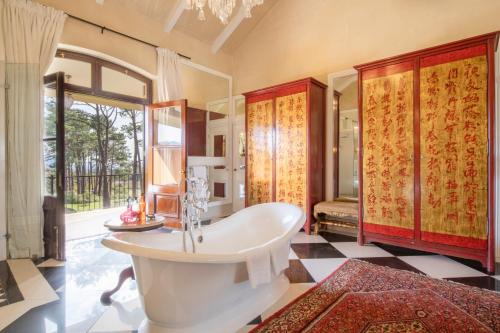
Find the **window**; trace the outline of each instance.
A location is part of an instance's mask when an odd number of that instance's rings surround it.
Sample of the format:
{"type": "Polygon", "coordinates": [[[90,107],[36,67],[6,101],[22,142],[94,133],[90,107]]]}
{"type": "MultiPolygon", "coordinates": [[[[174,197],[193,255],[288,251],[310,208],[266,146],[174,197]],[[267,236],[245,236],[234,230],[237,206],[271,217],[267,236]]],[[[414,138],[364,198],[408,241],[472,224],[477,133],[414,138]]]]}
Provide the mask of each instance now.
{"type": "Polygon", "coordinates": [[[143,105],[151,104],[152,98],[152,81],[142,75],[127,68],[111,62],[91,56],[64,50],[57,50],[56,57],[46,73],[65,72],[65,90],[72,92],[95,96],[143,105]]]}

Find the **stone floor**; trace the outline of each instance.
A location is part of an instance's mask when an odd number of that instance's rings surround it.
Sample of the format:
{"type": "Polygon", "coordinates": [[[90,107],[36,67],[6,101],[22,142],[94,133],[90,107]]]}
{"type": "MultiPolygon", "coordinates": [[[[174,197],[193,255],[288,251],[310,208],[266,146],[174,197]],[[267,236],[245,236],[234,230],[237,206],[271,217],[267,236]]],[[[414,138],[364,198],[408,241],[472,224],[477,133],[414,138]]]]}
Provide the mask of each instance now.
{"type": "Polygon", "coordinates": [[[81,239],[104,234],[108,232],[108,228],[104,227],[104,223],[109,220],[116,219],[127,207],[118,207],[116,208],[112,208],[68,214],[65,215],[66,231],[66,241],[81,239]]]}
{"type": "MultiPolygon", "coordinates": [[[[63,263],[52,260],[34,263],[29,260],[16,260],[0,263],[0,282],[7,300],[0,304],[0,332],[38,333],[45,332],[135,332],[144,316],[138,300],[135,282],[130,280],[125,283],[120,291],[113,297],[114,301],[111,306],[103,306],[99,300],[102,291],[112,288],[116,282],[117,276],[122,269],[130,265],[129,256],[106,249],[100,243],[101,236],[68,242],[67,251],[67,261],[63,263]]],[[[487,275],[479,263],[435,254],[383,245],[358,246],[354,237],[325,233],[317,236],[300,233],[293,238],[289,259],[291,264],[286,273],[291,283],[288,291],[280,300],[239,331],[246,332],[292,300],[325,278],[349,258],[357,258],[376,264],[421,273],[436,278],[445,279],[483,288],[500,291],[500,275],[487,275]]],[[[500,267],[497,267],[496,274],[500,274],[500,267]]]]}

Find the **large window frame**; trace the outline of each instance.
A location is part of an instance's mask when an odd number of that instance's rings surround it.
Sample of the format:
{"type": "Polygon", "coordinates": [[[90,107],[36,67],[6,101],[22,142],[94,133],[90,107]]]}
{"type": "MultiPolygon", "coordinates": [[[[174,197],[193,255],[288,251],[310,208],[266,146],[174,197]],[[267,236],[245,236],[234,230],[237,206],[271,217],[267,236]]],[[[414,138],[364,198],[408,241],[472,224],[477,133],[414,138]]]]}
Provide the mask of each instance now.
{"type": "Polygon", "coordinates": [[[58,49],[56,53],[55,57],[75,60],[88,63],[91,65],[91,87],[85,87],[65,82],[64,87],[65,91],[90,95],[131,103],[144,105],[148,105],[152,103],[152,80],[128,68],[100,58],[72,51],[62,49],[58,49]],[[106,91],[102,89],[102,68],[105,67],[124,74],[145,83],[146,94],[146,98],[141,98],[113,92],[106,91]]]}

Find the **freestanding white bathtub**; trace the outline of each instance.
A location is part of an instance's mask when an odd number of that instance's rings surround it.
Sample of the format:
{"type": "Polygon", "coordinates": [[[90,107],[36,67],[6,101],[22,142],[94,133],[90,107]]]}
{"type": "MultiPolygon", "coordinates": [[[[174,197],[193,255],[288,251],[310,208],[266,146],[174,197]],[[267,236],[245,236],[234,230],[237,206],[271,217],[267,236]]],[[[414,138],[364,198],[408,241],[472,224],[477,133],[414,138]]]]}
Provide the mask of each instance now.
{"type": "MultiPolygon", "coordinates": [[[[232,333],[259,315],[281,297],[290,284],[283,272],[279,274],[272,273],[271,282],[252,288],[249,280],[246,263],[247,258],[280,246],[289,246],[291,238],[298,232],[305,222],[304,212],[296,206],[282,203],[267,203],[246,208],[214,224],[202,228],[204,242],[196,244],[196,253],[182,251],[182,232],[167,233],[159,231],[139,233],[115,233],[101,241],[105,246],[131,255],[141,303],[147,318],[142,322],[139,332],[203,332],[232,333]]],[[[187,236],[188,250],[191,244],[187,236]]]]}

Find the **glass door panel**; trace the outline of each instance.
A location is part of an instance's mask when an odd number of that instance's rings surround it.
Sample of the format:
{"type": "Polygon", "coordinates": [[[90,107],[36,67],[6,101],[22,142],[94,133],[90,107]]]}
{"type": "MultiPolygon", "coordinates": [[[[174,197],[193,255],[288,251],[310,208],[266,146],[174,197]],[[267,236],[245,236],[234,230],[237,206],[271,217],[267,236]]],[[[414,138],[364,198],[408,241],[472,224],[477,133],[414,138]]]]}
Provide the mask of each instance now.
{"type": "Polygon", "coordinates": [[[180,220],[181,197],[185,191],[186,146],[185,133],[187,100],[179,100],[153,104],[148,107],[148,145],[147,149],[148,155],[148,168],[146,174],[147,184],[148,212],[167,217],[167,225],[178,228],[180,220]]]}
{"type": "Polygon", "coordinates": [[[182,180],[182,121],[181,117],[182,111],[179,105],[155,109],[153,111],[153,184],[162,186],[169,185],[179,185],[182,180]]]}

